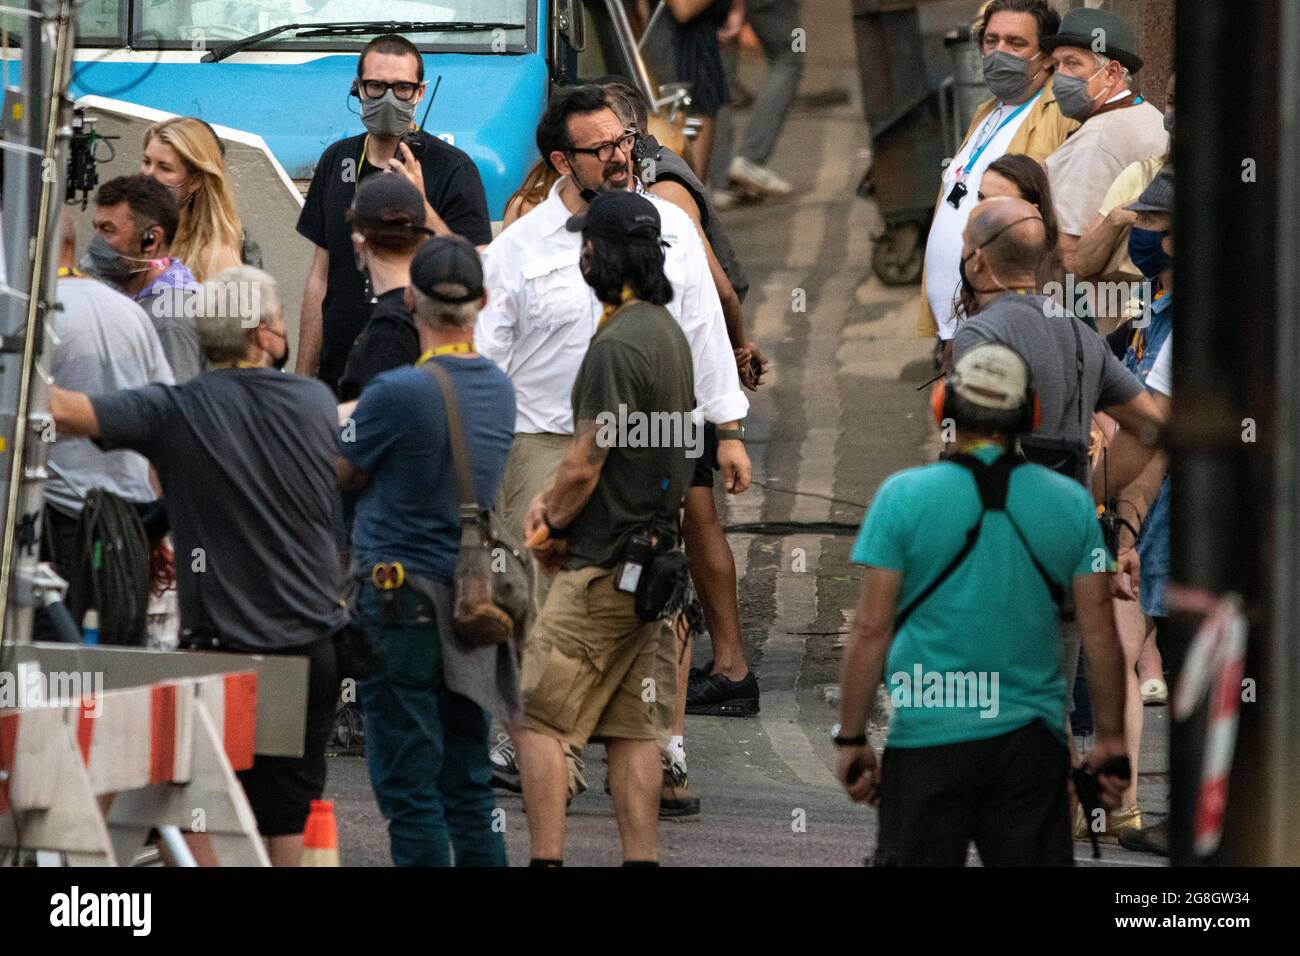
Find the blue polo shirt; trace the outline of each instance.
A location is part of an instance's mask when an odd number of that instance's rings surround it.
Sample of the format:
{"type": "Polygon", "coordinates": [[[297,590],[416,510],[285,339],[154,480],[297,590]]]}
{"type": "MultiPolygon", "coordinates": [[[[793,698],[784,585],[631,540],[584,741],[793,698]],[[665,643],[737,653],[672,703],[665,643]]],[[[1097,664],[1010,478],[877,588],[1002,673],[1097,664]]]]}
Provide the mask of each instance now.
{"type": "MultiPolygon", "coordinates": [[[[460,534],[455,473],[442,394],[430,373],[416,366],[405,366],[377,375],[365,388],[349,421],[340,428],[340,447],[346,460],[372,477],[358,500],[352,538],[354,569],[365,572],[377,562],[401,562],[408,571],[452,582],[459,550],[460,534]]],[[[513,437],[515,398],[510,380],[494,363],[483,357],[433,357],[451,376],[465,431],[478,503],[490,507],[497,493],[513,437]]]]}
{"type": "MultiPolygon", "coordinates": [[[[887,746],[913,748],[985,739],[1011,732],[1041,717],[1063,740],[1067,692],[1060,666],[1061,644],[1058,607],[1004,512],[989,511],[975,546],[957,570],[914,611],[891,642],[884,675],[885,690],[895,705],[887,746]]],[[[854,562],[903,574],[897,609],[901,611],[936,579],[963,547],[967,532],[980,517],[981,503],[973,475],[959,464],[939,462],[897,473],[883,483],[863,523],[851,558],[854,562]]],[[[1051,579],[1067,590],[1077,576],[1108,570],[1110,561],[1090,497],[1084,487],[1039,465],[1022,465],[1011,474],[1006,507],[1051,579]]],[[[986,464],[995,461],[1003,450],[988,444],[973,453],[986,464]]]]}

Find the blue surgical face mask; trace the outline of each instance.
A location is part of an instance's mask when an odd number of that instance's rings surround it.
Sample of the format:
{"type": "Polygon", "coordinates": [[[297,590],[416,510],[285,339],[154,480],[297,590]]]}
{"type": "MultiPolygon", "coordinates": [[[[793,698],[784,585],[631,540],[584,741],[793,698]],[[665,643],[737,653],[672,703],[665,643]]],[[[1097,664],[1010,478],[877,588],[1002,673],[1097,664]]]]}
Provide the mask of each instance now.
{"type": "Polygon", "coordinates": [[[1129,255],[1134,265],[1147,279],[1155,279],[1171,268],[1173,264],[1173,258],[1164,251],[1162,243],[1164,238],[1170,234],[1168,230],[1160,231],[1141,229],[1134,227],[1130,230],[1129,245],[1129,255]]]}

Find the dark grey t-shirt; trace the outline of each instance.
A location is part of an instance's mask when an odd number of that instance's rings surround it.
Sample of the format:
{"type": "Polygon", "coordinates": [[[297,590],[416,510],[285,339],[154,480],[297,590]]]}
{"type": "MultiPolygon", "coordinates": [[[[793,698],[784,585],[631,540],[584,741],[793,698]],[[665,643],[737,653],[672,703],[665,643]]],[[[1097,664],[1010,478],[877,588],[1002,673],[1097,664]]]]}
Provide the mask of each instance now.
{"type": "Polygon", "coordinates": [[[626,305],[596,333],[577,374],[572,394],[575,423],[595,420],[601,427],[596,440],[609,450],[592,496],[570,526],[568,567],[614,566],[621,558],[628,538],[653,523],[657,531],[673,540],[676,532],[676,517],[703,446],[703,417],[694,415],[693,368],[689,343],[667,309],[646,302],[626,305]]]}
{"type": "Polygon", "coordinates": [[[740,301],[744,303],[749,287],[749,280],[717,212],[709,198],[708,191],[684,159],[670,149],[658,143],[656,138],[648,134],[644,137],[647,153],[640,167],[643,182],[647,187],[662,179],[676,181],[691,193],[699,210],[701,226],[714,253],[740,301]]]}
{"type": "Polygon", "coordinates": [[[253,650],[302,646],[337,631],[345,619],[335,591],[339,560],[331,523],[338,452],[335,397],[323,383],[269,369],[223,369],[207,372],[180,386],[154,385],[92,397],[104,449],[129,448],[146,456],[157,470],[173,532],[182,628],[214,626],[224,642],[253,650]]]}
{"type": "Polygon", "coordinates": [[[1061,314],[1044,296],[1007,294],[988,304],[976,315],[959,324],[952,343],[954,362],[979,342],[992,341],[1007,345],[1019,352],[1030,365],[1033,384],[1041,403],[1041,425],[1032,437],[1087,443],[1092,411],[1129,402],[1144,390],[1140,382],[1118,361],[1098,333],[1072,317],[1061,314]],[[1082,431],[1080,427],[1080,380],[1075,359],[1081,345],[1083,358],[1082,387],[1082,431]],[[1078,327],[1078,346],[1071,326],[1078,327]]]}

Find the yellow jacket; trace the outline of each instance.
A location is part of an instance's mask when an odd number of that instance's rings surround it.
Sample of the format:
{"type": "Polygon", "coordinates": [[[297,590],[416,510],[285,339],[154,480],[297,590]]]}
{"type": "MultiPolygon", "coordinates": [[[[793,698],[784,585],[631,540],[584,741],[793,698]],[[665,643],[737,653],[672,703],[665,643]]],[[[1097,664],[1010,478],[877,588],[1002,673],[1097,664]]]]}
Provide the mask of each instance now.
{"type": "MultiPolygon", "coordinates": [[[[1006,154],[1025,154],[1042,164],[1045,158],[1057,150],[1071,133],[1080,127],[1079,123],[1064,116],[1057,107],[1053,86],[1053,80],[1049,78],[1043,89],[1042,95],[1030,110],[1008,147],[1006,154]]],[[[921,282],[921,312],[917,328],[919,337],[933,337],[937,332],[937,325],[925,293],[925,276],[923,271],[921,282]]],[[[963,142],[963,146],[994,109],[997,101],[990,98],[978,108],[963,142]]],[[[944,199],[941,188],[935,206],[944,199]]]]}

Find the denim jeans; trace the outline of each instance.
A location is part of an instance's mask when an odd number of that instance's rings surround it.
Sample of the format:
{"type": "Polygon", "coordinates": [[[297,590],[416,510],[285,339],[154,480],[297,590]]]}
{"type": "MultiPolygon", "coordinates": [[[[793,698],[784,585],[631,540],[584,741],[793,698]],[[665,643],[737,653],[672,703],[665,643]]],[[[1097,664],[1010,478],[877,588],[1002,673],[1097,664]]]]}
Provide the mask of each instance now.
{"type": "Polygon", "coordinates": [[[1143,613],[1152,617],[1164,617],[1168,615],[1166,596],[1170,561],[1170,535],[1171,525],[1169,480],[1166,476],[1143,524],[1138,543],[1138,552],[1141,563],[1140,602],[1143,613]]]}
{"type": "Polygon", "coordinates": [[[457,866],[505,866],[506,859],[503,835],[493,829],[494,793],[490,785],[489,713],[468,699],[449,690],[444,684],[441,644],[431,603],[407,586],[397,591],[399,607],[392,626],[384,626],[380,619],[378,590],[366,582],[360,597],[361,618],[367,634],[379,655],[377,671],[359,685],[365,709],[367,764],[378,805],[389,826],[391,856],[395,866],[449,866],[453,855],[457,866]]]}

